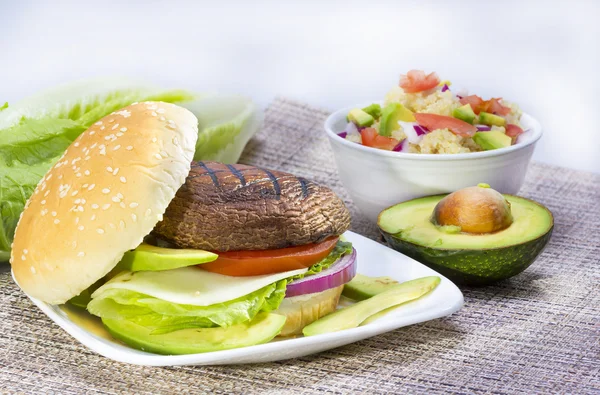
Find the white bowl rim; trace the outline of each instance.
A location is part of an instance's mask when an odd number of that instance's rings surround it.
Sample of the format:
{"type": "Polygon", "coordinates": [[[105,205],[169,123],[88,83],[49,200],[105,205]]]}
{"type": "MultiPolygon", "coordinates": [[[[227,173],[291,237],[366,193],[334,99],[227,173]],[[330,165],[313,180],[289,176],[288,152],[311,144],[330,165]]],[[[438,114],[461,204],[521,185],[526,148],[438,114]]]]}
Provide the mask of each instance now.
{"type": "Polygon", "coordinates": [[[523,149],[534,144],[541,138],[543,133],[540,123],[534,118],[525,112],[522,115],[532,127],[532,135],[528,141],[503,148],[488,151],[454,154],[423,154],[396,152],[365,146],[339,137],[333,129],[333,124],[346,116],[349,111],[355,108],[362,108],[374,103],[382,103],[379,101],[372,101],[365,104],[346,107],[333,112],[325,121],[324,126],[326,132],[329,138],[336,142],[358,151],[375,156],[393,157],[407,159],[431,161],[448,161],[465,160],[500,156],[523,149]]]}

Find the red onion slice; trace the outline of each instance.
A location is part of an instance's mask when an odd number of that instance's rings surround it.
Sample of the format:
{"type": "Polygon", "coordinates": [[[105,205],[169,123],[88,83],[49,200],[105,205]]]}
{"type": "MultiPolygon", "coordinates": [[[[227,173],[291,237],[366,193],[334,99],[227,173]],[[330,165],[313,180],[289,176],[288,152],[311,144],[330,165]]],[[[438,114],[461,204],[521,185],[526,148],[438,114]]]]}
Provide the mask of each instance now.
{"type": "Polygon", "coordinates": [[[337,134],[339,135],[337,136],[341,136],[340,137],[345,139],[346,138],[348,133],[346,132],[342,132],[337,134]]]}
{"type": "Polygon", "coordinates": [[[447,84],[444,84],[441,90],[441,92],[445,92],[445,91],[449,90],[449,88],[447,84]]]}
{"type": "Polygon", "coordinates": [[[491,131],[491,127],[486,125],[474,125],[477,127],[478,131],[491,131]]]}
{"type": "Polygon", "coordinates": [[[318,273],[293,282],[287,285],[286,292],[286,297],[290,297],[321,292],[347,283],[355,276],[357,267],[356,260],[356,251],[354,248],[351,254],[344,256],[328,268],[318,273]]]}

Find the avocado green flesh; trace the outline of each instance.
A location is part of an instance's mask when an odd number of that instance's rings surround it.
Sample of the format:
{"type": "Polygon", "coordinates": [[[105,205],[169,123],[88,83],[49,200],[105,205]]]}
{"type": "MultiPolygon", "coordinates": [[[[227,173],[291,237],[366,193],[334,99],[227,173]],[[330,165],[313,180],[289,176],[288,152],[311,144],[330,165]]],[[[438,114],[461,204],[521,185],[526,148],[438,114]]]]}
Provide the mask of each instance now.
{"type": "Polygon", "coordinates": [[[360,274],[356,274],[352,280],[344,285],[342,295],[351,299],[359,301],[367,299],[383,292],[393,286],[398,284],[398,281],[386,276],[380,277],[370,277],[360,274]]]}
{"type": "Polygon", "coordinates": [[[468,123],[473,124],[473,123],[477,116],[474,112],[472,108],[469,104],[464,105],[453,110],[453,114],[452,112],[453,117],[464,121],[468,123]]]}
{"type": "Polygon", "coordinates": [[[485,132],[476,132],[473,138],[474,142],[478,145],[485,150],[492,150],[507,147],[512,145],[512,138],[503,133],[499,131],[489,131],[485,132]]]}
{"type": "Polygon", "coordinates": [[[119,270],[126,270],[134,272],[139,271],[160,271],[173,269],[205,263],[213,261],[217,259],[218,255],[214,253],[202,250],[186,249],[175,249],[158,247],[147,244],[142,244],[134,250],[126,252],[117,266],[119,270]]]}
{"type": "Polygon", "coordinates": [[[541,252],[549,240],[553,229],[553,218],[551,213],[544,207],[530,200],[510,195],[503,195],[510,203],[514,222],[507,228],[496,233],[477,235],[460,233],[456,234],[444,233],[429,221],[435,205],[446,195],[439,195],[417,199],[399,204],[383,211],[379,218],[379,226],[386,240],[391,247],[423,263],[459,284],[483,285],[514,276],[527,268],[541,252]]]}
{"type": "Polygon", "coordinates": [[[310,336],[327,333],[334,332],[357,327],[369,317],[391,307],[417,299],[433,290],[440,283],[440,278],[435,276],[431,276],[417,279],[398,284],[379,294],[350,306],[336,311],[306,326],[303,330],[304,336],[310,336]]]}
{"type": "Polygon", "coordinates": [[[360,109],[354,109],[349,112],[348,117],[349,121],[353,122],[359,127],[368,127],[374,123],[374,119],[371,115],[360,109]]]}
{"type": "Polygon", "coordinates": [[[112,336],[137,349],[148,352],[169,355],[202,353],[243,347],[265,343],[273,339],[281,330],[287,317],[281,315],[265,313],[260,313],[250,322],[225,328],[201,328],[185,329],[165,334],[150,334],[151,330],[127,320],[116,320],[103,318],[102,322],[112,336]]]}
{"type": "Polygon", "coordinates": [[[421,246],[442,249],[488,249],[499,248],[523,243],[541,237],[549,231],[553,224],[552,216],[546,208],[526,199],[509,195],[503,195],[510,203],[514,222],[507,229],[491,234],[475,235],[462,233],[452,234],[440,231],[430,220],[431,215],[436,205],[445,195],[438,195],[413,200],[396,205],[383,211],[379,218],[379,226],[383,231],[403,240],[421,246]]]}
{"type": "Polygon", "coordinates": [[[370,115],[376,120],[378,120],[381,116],[381,107],[378,103],[374,103],[362,109],[364,112],[370,115]]]}
{"type": "Polygon", "coordinates": [[[392,132],[401,128],[397,121],[410,122],[415,122],[415,118],[413,113],[409,110],[405,108],[402,104],[398,103],[390,103],[383,109],[380,122],[379,134],[383,136],[391,136],[392,132]]]}
{"type": "Polygon", "coordinates": [[[506,120],[503,118],[494,114],[483,112],[482,111],[479,115],[479,122],[483,124],[493,126],[491,125],[499,126],[503,126],[506,124],[506,120]]]}

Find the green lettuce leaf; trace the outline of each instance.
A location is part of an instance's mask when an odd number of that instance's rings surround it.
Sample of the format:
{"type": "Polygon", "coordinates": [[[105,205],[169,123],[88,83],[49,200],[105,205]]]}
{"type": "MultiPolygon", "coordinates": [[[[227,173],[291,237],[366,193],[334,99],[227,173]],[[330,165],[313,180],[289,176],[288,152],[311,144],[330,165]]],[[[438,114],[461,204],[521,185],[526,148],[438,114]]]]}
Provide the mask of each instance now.
{"type": "Polygon", "coordinates": [[[170,302],[133,291],[124,289],[109,289],[94,297],[87,306],[89,312],[102,318],[117,319],[126,319],[151,330],[153,334],[161,334],[182,329],[198,327],[203,328],[220,326],[225,327],[252,320],[258,313],[274,311],[278,308],[285,296],[287,283],[319,272],[329,267],[341,257],[352,252],[351,242],[339,241],[329,255],[311,267],[306,273],[273,283],[249,294],[225,303],[221,303],[208,306],[199,306],[180,304],[170,302]]]}
{"type": "Polygon", "coordinates": [[[104,318],[117,319],[126,319],[152,330],[152,333],[166,333],[177,330],[195,327],[212,327],[219,326],[226,327],[251,320],[261,311],[268,312],[277,308],[285,296],[286,280],[281,280],[244,296],[225,303],[221,303],[208,306],[198,306],[178,304],[169,302],[133,291],[122,289],[110,289],[97,296],[88,303],[87,308],[90,313],[104,318]]]}
{"type": "Polygon", "coordinates": [[[202,95],[182,90],[165,90],[123,79],[102,79],[91,81],[85,81],[57,88],[35,95],[13,105],[0,107],[0,262],[8,261],[15,228],[25,204],[38,182],[53,165],[75,138],[99,119],[134,102],[145,101],[162,101],[178,104],[191,110],[199,119],[199,136],[195,159],[222,161],[235,164],[248,140],[258,129],[262,120],[262,113],[252,101],[240,96],[202,95]]]}

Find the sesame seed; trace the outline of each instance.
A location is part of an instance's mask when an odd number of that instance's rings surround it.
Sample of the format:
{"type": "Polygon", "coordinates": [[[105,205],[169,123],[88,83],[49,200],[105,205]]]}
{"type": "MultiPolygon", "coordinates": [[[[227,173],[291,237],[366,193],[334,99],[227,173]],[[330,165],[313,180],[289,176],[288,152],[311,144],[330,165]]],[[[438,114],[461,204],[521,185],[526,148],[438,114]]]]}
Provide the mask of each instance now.
{"type": "Polygon", "coordinates": [[[103,211],[104,210],[108,210],[106,209],[110,208],[111,204],[109,203],[105,204],[102,206],[103,211]]]}
{"type": "Polygon", "coordinates": [[[118,198],[123,199],[124,197],[121,193],[117,193],[117,195],[116,195],[118,198]]]}
{"type": "Polygon", "coordinates": [[[153,143],[157,142],[157,138],[155,137],[153,137],[152,140],[153,143]]]}
{"type": "Polygon", "coordinates": [[[47,197],[50,192],[50,190],[49,190],[44,193],[44,197],[47,197]]]}
{"type": "Polygon", "coordinates": [[[54,221],[54,224],[59,224],[60,222],[60,220],[58,219],[54,219],[53,223],[54,221]]]}
{"type": "Polygon", "coordinates": [[[75,204],[79,204],[81,201],[81,199],[79,198],[77,199],[75,199],[74,202],[75,204]]]}
{"type": "Polygon", "coordinates": [[[82,206],[78,206],[77,209],[79,212],[84,212],[84,207],[82,206]]]}
{"type": "Polygon", "coordinates": [[[79,142],[75,142],[74,145],[74,147],[78,147],[80,145],[79,142]]]}
{"type": "Polygon", "coordinates": [[[30,269],[32,273],[32,274],[36,274],[36,270],[34,266],[31,266],[30,269]]]}
{"type": "Polygon", "coordinates": [[[119,198],[115,196],[116,197],[112,197],[112,201],[116,203],[118,203],[122,200],[120,199],[119,198]]]}
{"type": "Polygon", "coordinates": [[[101,121],[99,121],[94,124],[97,126],[101,125],[104,123],[101,121]]]}
{"type": "Polygon", "coordinates": [[[61,173],[58,177],[58,179],[63,179],[63,175],[61,173]]]}
{"type": "Polygon", "coordinates": [[[47,181],[51,179],[53,175],[54,174],[48,174],[46,178],[44,179],[47,181]]]}
{"type": "Polygon", "coordinates": [[[162,114],[165,112],[165,109],[161,108],[159,109],[155,112],[162,114]]]}
{"type": "Polygon", "coordinates": [[[127,146],[126,148],[129,152],[130,151],[133,149],[133,146],[129,145],[131,146],[127,146]]]}
{"type": "Polygon", "coordinates": [[[125,177],[123,175],[122,177],[121,175],[120,180],[122,183],[126,183],[127,181],[125,177]]]}
{"type": "Polygon", "coordinates": [[[93,214],[90,219],[92,221],[94,221],[96,218],[96,214],[93,214]]]}
{"type": "Polygon", "coordinates": [[[92,149],[94,149],[97,145],[97,143],[93,143],[90,147],[92,149]]]}
{"type": "Polygon", "coordinates": [[[178,146],[179,145],[179,141],[178,141],[177,137],[173,137],[172,141],[175,146],[178,146]]]}
{"type": "Polygon", "coordinates": [[[163,116],[160,116],[159,119],[160,121],[164,121],[167,119],[163,116]]]}
{"type": "Polygon", "coordinates": [[[78,194],[78,190],[74,190],[71,194],[71,196],[76,196],[78,194]]]}
{"type": "Polygon", "coordinates": [[[116,228],[115,224],[111,223],[109,223],[109,227],[113,229],[117,229],[116,228]]]}
{"type": "Polygon", "coordinates": [[[152,111],[151,115],[154,117],[156,117],[158,114],[154,111],[152,111]]]}
{"type": "Polygon", "coordinates": [[[102,191],[102,193],[106,194],[110,193],[110,189],[108,188],[103,188],[102,191]]]}
{"type": "Polygon", "coordinates": [[[88,187],[88,191],[91,191],[93,188],[94,190],[95,184],[92,184],[88,187]]]}
{"type": "Polygon", "coordinates": [[[75,224],[78,224],[80,220],[80,218],[78,217],[76,217],[75,222],[75,224]]]}
{"type": "Polygon", "coordinates": [[[147,217],[151,214],[152,210],[151,209],[147,209],[145,213],[146,218],[147,217]]]}
{"type": "Polygon", "coordinates": [[[124,127],[120,129],[121,132],[125,132],[128,130],[126,129],[128,128],[124,127]]]}
{"type": "Polygon", "coordinates": [[[158,153],[157,153],[153,156],[156,158],[160,160],[161,158],[162,160],[162,156],[158,153]]]}
{"type": "Polygon", "coordinates": [[[106,233],[105,232],[104,229],[100,228],[97,228],[97,233],[102,234],[106,233]]]}
{"type": "Polygon", "coordinates": [[[113,130],[114,130],[118,128],[119,126],[119,124],[117,123],[110,129],[113,130]]]}
{"type": "Polygon", "coordinates": [[[21,258],[24,262],[26,260],[26,256],[25,255],[21,255],[21,258]]]}
{"type": "Polygon", "coordinates": [[[89,135],[94,135],[96,132],[92,130],[92,131],[89,132],[89,135]]]}
{"type": "Polygon", "coordinates": [[[106,169],[108,172],[112,172],[113,170],[113,168],[109,166],[107,167],[106,168],[106,169]]]}
{"type": "Polygon", "coordinates": [[[87,161],[92,158],[91,157],[91,156],[87,156],[83,159],[87,161]]]}
{"type": "Polygon", "coordinates": [[[131,217],[134,222],[138,221],[137,220],[137,218],[136,214],[133,214],[132,212],[131,217]]]}
{"type": "Polygon", "coordinates": [[[100,128],[101,132],[103,130],[105,130],[105,126],[101,126],[100,128]]]}
{"type": "Polygon", "coordinates": [[[113,151],[116,151],[121,148],[121,145],[116,145],[113,149],[113,151]]]}
{"type": "Polygon", "coordinates": [[[86,188],[90,185],[86,183],[87,184],[83,184],[82,187],[83,188],[85,189],[86,188]]]}
{"type": "Polygon", "coordinates": [[[83,175],[80,173],[76,173],[76,177],[79,178],[83,175]]]}
{"type": "Polygon", "coordinates": [[[138,207],[138,203],[137,202],[133,202],[129,204],[130,209],[131,208],[135,208],[138,207]]]}
{"type": "Polygon", "coordinates": [[[82,251],[78,253],[78,257],[84,257],[85,256],[85,252],[82,251]]]}
{"type": "Polygon", "coordinates": [[[81,224],[78,228],[78,230],[83,231],[84,230],[84,226],[82,225],[81,224]]]}
{"type": "Polygon", "coordinates": [[[119,171],[119,168],[115,168],[113,172],[112,173],[113,175],[117,175],[119,171]]]}
{"type": "Polygon", "coordinates": [[[123,135],[123,133],[119,132],[117,133],[116,134],[117,137],[122,137],[123,135]]]}
{"type": "Polygon", "coordinates": [[[125,228],[125,224],[126,225],[124,221],[122,219],[119,223],[119,227],[121,228],[125,228]]]}
{"type": "Polygon", "coordinates": [[[106,151],[105,148],[101,148],[100,152],[99,153],[99,154],[104,156],[106,155],[106,151]]]}
{"type": "Polygon", "coordinates": [[[112,123],[116,120],[112,119],[111,119],[110,118],[109,123],[112,123]]]}
{"type": "Polygon", "coordinates": [[[87,177],[88,176],[90,175],[90,171],[89,170],[85,170],[84,173],[87,177]]]}
{"type": "Polygon", "coordinates": [[[56,211],[52,211],[51,214],[54,218],[55,217],[57,216],[57,212],[56,211]]]}
{"type": "Polygon", "coordinates": [[[26,256],[28,254],[28,250],[26,249],[24,249],[23,252],[26,256]]]}
{"type": "Polygon", "coordinates": [[[41,215],[44,216],[46,215],[48,211],[47,209],[43,209],[42,211],[41,209],[41,215]]]}
{"type": "Polygon", "coordinates": [[[46,201],[45,199],[41,201],[42,206],[43,205],[47,202],[46,201]]]}

